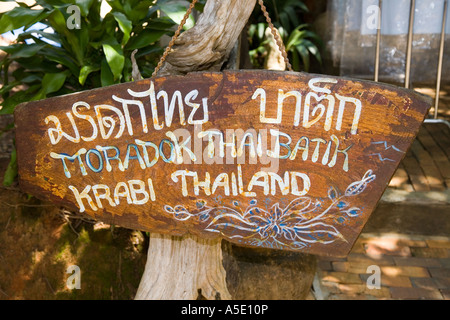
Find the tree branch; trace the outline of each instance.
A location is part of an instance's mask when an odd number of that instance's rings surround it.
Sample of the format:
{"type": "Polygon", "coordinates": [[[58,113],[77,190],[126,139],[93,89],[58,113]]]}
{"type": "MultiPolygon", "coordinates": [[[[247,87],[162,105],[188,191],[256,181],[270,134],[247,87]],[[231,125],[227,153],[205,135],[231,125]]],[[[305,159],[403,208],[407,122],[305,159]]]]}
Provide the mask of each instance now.
{"type": "Polygon", "coordinates": [[[167,57],[166,61],[158,75],[181,75],[196,71],[220,71],[229,54],[233,48],[240,34],[252,12],[257,0],[208,0],[205,6],[202,14],[194,27],[182,33],[175,43],[173,49],[167,57]]]}

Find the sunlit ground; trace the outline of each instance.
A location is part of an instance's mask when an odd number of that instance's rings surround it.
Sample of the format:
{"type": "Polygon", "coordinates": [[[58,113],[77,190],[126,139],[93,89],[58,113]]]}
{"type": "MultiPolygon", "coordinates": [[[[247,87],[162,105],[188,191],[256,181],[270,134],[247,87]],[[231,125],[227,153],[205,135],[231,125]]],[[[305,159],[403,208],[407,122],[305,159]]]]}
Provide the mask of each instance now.
{"type": "MultiPolygon", "coordinates": [[[[442,119],[450,121],[450,84],[442,84],[439,94],[438,116],[437,117],[438,119],[442,119]]],[[[429,96],[433,98],[433,105],[431,109],[430,108],[430,113],[429,118],[433,118],[435,113],[434,100],[436,96],[436,89],[429,86],[422,86],[418,85],[414,90],[429,96]]]]}

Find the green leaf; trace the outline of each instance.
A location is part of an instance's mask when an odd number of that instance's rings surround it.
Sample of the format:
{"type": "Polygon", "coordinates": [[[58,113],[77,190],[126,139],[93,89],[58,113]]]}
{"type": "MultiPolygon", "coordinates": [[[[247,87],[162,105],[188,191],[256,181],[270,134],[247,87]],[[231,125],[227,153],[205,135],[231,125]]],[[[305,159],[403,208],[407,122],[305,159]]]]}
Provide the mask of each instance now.
{"type": "Polygon", "coordinates": [[[299,56],[297,52],[298,51],[292,51],[292,56],[291,61],[293,70],[296,71],[301,71],[300,66],[299,56]]]}
{"type": "Polygon", "coordinates": [[[296,13],[295,10],[287,10],[286,12],[289,17],[290,20],[293,26],[295,26],[299,25],[299,21],[296,13]]]}
{"type": "Polygon", "coordinates": [[[304,71],[308,72],[309,70],[310,62],[310,58],[308,50],[304,46],[300,45],[299,45],[295,47],[300,55],[301,56],[304,67],[304,71]]]}
{"type": "Polygon", "coordinates": [[[17,162],[17,155],[16,150],[14,147],[11,156],[10,161],[5,172],[3,181],[3,185],[6,186],[11,186],[13,183],[18,173],[17,162]]]}
{"type": "Polygon", "coordinates": [[[69,72],[67,71],[64,72],[56,73],[49,73],[45,74],[42,80],[42,86],[38,93],[31,99],[34,100],[38,100],[46,98],[48,94],[56,92],[61,89],[61,88],[64,84],[69,72]]]}
{"type": "Polygon", "coordinates": [[[57,8],[62,7],[67,4],[63,1],[65,0],[36,0],[36,3],[44,8],[51,10],[54,8],[57,8]]]}
{"type": "Polygon", "coordinates": [[[309,9],[307,5],[301,1],[296,1],[296,4],[295,5],[300,8],[303,12],[308,13],[309,11],[309,9]]]}
{"type": "Polygon", "coordinates": [[[30,101],[33,95],[40,86],[40,84],[38,85],[34,85],[25,91],[20,91],[7,98],[2,102],[0,111],[0,115],[8,114],[12,114],[13,113],[16,106],[21,103],[24,102],[30,101]]]}
{"type": "Polygon", "coordinates": [[[123,33],[124,34],[122,40],[121,44],[124,45],[127,43],[130,38],[130,36],[132,29],[132,23],[123,13],[117,12],[112,12],[113,15],[118,24],[120,29],[123,33]]]}
{"type": "Polygon", "coordinates": [[[138,58],[152,54],[162,55],[160,54],[162,54],[164,50],[159,46],[153,45],[148,46],[142,48],[136,53],[135,58],[138,59],[138,58]]]}
{"type": "Polygon", "coordinates": [[[72,30],[68,30],[66,23],[66,19],[63,14],[60,10],[54,10],[52,14],[48,18],[51,24],[51,26],[56,32],[62,36],[61,40],[61,44],[69,53],[73,53],[73,58],[75,58],[79,65],[83,64],[84,53],[87,45],[86,40],[86,35],[89,33],[86,27],[79,30],[76,29],[72,30]]]}
{"type": "Polygon", "coordinates": [[[290,30],[289,26],[290,27],[289,17],[287,13],[288,12],[284,12],[280,13],[279,17],[281,25],[282,26],[286,29],[290,30]]]}
{"type": "Polygon", "coordinates": [[[96,66],[94,66],[86,65],[85,67],[84,65],[80,71],[79,79],[79,83],[82,85],[84,85],[87,78],[90,73],[100,70],[100,67],[96,66]]]}
{"type": "Polygon", "coordinates": [[[3,94],[10,91],[11,89],[20,84],[20,82],[19,81],[15,81],[7,85],[5,85],[1,88],[0,89],[0,95],[4,95],[3,94]]]}
{"type": "Polygon", "coordinates": [[[108,65],[108,62],[105,60],[107,59],[103,59],[101,63],[101,83],[102,87],[108,86],[114,84],[114,77],[108,65]]]}
{"type": "Polygon", "coordinates": [[[13,30],[17,29],[24,26],[33,24],[43,19],[51,13],[43,9],[39,10],[34,10],[22,7],[16,7],[8,12],[2,13],[0,20],[0,34],[13,30]]]}
{"type": "MultiPolygon", "coordinates": [[[[185,14],[186,14],[188,2],[181,3],[177,1],[167,1],[167,2],[159,4],[158,2],[158,6],[161,10],[163,12],[171,19],[177,24],[179,25],[183,19],[185,14]]],[[[185,24],[183,28],[184,29],[186,30],[192,27],[195,23],[194,19],[192,15],[189,15],[189,18],[187,19],[185,24]]]]}
{"type": "Polygon", "coordinates": [[[141,20],[145,18],[149,12],[150,7],[153,6],[154,1],[150,0],[142,1],[142,0],[132,7],[132,11],[130,11],[127,15],[129,19],[130,19],[136,24],[141,20]]]}
{"type": "Polygon", "coordinates": [[[258,23],[257,26],[257,33],[258,39],[263,40],[265,36],[265,32],[266,28],[267,27],[265,23],[258,23]]]}
{"type": "Polygon", "coordinates": [[[136,36],[133,36],[129,41],[126,47],[129,50],[139,49],[147,46],[154,43],[160,39],[166,32],[165,30],[158,30],[146,29],[140,33],[136,36]]]}
{"type": "Polygon", "coordinates": [[[174,22],[170,19],[166,17],[160,17],[162,18],[157,18],[151,19],[148,23],[148,27],[147,25],[146,29],[157,30],[161,30],[167,32],[171,32],[171,29],[175,26],[174,22]]]}
{"type": "Polygon", "coordinates": [[[44,60],[42,56],[37,56],[33,57],[27,58],[22,58],[15,60],[24,68],[28,70],[26,71],[38,72],[42,72],[46,73],[47,72],[51,73],[54,72],[58,72],[59,70],[54,62],[51,62],[47,60],[44,60]]]}
{"type": "Polygon", "coordinates": [[[37,39],[40,41],[45,42],[52,41],[60,45],[61,41],[61,40],[58,34],[51,33],[45,32],[41,30],[29,30],[31,31],[24,32],[18,35],[17,42],[24,42],[26,38],[27,39],[31,38],[33,39],[37,39]]]}
{"type": "Polygon", "coordinates": [[[21,78],[21,82],[29,84],[30,83],[38,81],[42,81],[42,77],[39,76],[35,74],[33,74],[27,73],[30,74],[22,79],[21,78]]]}
{"type": "MultiPolygon", "coordinates": [[[[102,29],[103,35],[102,33],[101,38],[106,38],[106,39],[110,38],[115,37],[117,28],[117,23],[112,13],[111,12],[106,15],[102,21],[102,29]]],[[[100,41],[103,39],[99,39],[100,41]]]]}
{"type": "Polygon", "coordinates": [[[106,2],[110,5],[113,10],[121,12],[124,12],[124,8],[123,7],[121,1],[117,0],[107,0],[106,2]]]}
{"type": "Polygon", "coordinates": [[[76,77],[79,73],[79,67],[76,62],[70,55],[71,54],[62,48],[52,47],[50,46],[41,51],[45,58],[51,61],[55,62],[64,66],[71,70],[71,71],[76,77]]]}
{"type": "Polygon", "coordinates": [[[94,0],[76,0],[75,3],[80,9],[81,15],[84,17],[88,16],[89,10],[94,0]]]}
{"type": "Polygon", "coordinates": [[[14,59],[22,58],[26,58],[34,56],[39,51],[47,45],[47,44],[43,43],[37,44],[29,44],[22,43],[18,44],[14,44],[9,46],[1,46],[0,49],[10,54],[9,59],[16,60],[14,59]]]}
{"type": "Polygon", "coordinates": [[[102,45],[105,56],[114,78],[114,83],[121,79],[125,61],[125,59],[122,48],[115,38],[111,38],[102,45]]]}

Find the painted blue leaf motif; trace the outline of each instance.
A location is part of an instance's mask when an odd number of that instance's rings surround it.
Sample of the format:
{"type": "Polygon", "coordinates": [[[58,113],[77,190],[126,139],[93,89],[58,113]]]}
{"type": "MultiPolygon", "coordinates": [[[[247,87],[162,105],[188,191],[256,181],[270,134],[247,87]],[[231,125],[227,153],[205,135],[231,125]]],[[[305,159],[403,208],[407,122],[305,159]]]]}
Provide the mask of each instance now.
{"type": "Polygon", "coordinates": [[[351,208],[345,211],[344,211],[348,216],[353,217],[358,216],[360,211],[361,211],[361,209],[357,207],[351,207],[351,208]]]}
{"type": "Polygon", "coordinates": [[[341,209],[345,208],[349,205],[345,202],[343,201],[340,201],[337,205],[338,208],[341,209]]]}
{"type": "Polygon", "coordinates": [[[305,243],[297,241],[293,243],[292,247],[299,250],[304,248],[306,247],[305,243]]]}
{"type": "Polygon", "coordinates": [[[296,199],[289,204],[284,210],[284,212],[288,213],[295,213],[300,214],[302,213],[311,211],[315,209],[312,205],[311,207],[312,202],[310,198],[308,197],[302,197],[296,199]]]}
{"type": "Polygon", "coordinates": [[[206,205],[206,201],[202,200],[198,200],[196,203],[196,207],[199,209],[201,209],[206,205]]]}
{"type": "Polygon", "coordinates": [[[337,196],[338,195],[336,189],[334,187],[330,187],[328,191],[328,195],[329,199],[334,200],[337,196]]]}
{"type": "Polygon", "coordinates": [[[222,196],[220,195],[217,196],[212,199],[216,202],[216,203],[221,204],[222,200],[222,196]]]}
{"type": "Polygon", "coordinates": [[[239,206],[239,201],[236,201],[236,200],[232,202],[233,205],[237,207],[239,206]]]}
{"type": "Polygon", "coordinates": [[[354,182],[348,186],[345,192],[345,196],[353,196],[358,195],[363,192],[366,188],[368,184],[376,179],[376,175],[372,174],[372,170],[368,170],[363,177],[362,180],[354,182]]]}
{"type": "Polygon", "coordinates": [[[178,212],[173,215],[179,220],[185,220],[189,218],[188,214],[187,216],[185,212],[178,212]]]}
{"type": "Polygon", "coordinates": [[[249,203],[251,205],[256,205],[257,204],[257,200],[256,199],[252,199],[249,203]]]}
{"type": "Polygon", "coordinates": [[[232,237],[234,233],[237,229],[253,233],[257,232],[258,226],[250,221],[247,220],[240,216],[234,215],[230,213],[225,213],[216,216],[209,224],[205,229],[209,231],[216,231],[216,233],[219,229],[222,234],[232,237]]]}
{"type": "Polygon", "coordinates": [[[188,212],[188,211],[185,207],[181,205],[178,205],[174,207],[176,213],[177,212],[188,212]]]}
{"type": "Polygon", "coordinates": [[[174,210],[171,206],[165,205],[164,208],[165,211],[169,213],[174,213],[174,210]]]}

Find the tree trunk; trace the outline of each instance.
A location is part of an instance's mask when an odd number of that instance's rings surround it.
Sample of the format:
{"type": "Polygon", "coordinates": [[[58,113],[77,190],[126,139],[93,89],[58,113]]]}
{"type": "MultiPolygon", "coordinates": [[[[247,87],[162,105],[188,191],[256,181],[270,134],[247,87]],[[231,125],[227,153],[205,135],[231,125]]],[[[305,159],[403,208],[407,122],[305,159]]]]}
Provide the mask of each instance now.
{"type": "Polygon", "coordinates": [[[207,240],[189,235],[182,237],[178,237],[156,234],[151,234],[150,238],[147,262],[135,299],[140,300],[192,300],[203,297],[209,300],[220,299],[232,299],[226,284],[226,273],[222,265],[221,239],[207,240]]]}
{"type": "Polygon", "coordinates": [[[198,20],[195,26],[182,34],[176,41],[172,51],[167,57],[166,62],[161,69],[158,75],[181,75],[196,71],[220,71],[223,64],[236,43],[252,12],[256,4],[256,0],[208,0],[201,15],[198,20]]]}
{"type": "MultiPolygon", "coordinates": [[[[209,299],[232,299],[226,284],[226,273],[222,264],[222,258],[221,239],[206,240],[190,235],[178,237],[156,234],[151,234],[150,238],[147,262],[135,299],[141,300],[164,299],[196,299],[200,296],[209,299]]],[[[180,75],[195,71],[219,71],[229,55],[254,8],[256,0],[208,0],[200,17],[194,27],[181,34],[175,43],[173,50],[168,56],[158,75],[180,75]]]]}

